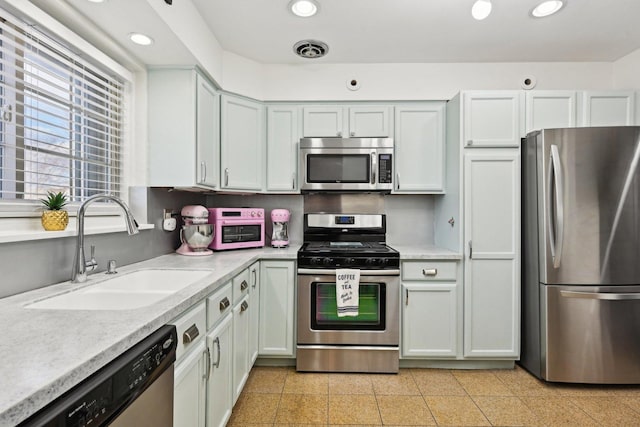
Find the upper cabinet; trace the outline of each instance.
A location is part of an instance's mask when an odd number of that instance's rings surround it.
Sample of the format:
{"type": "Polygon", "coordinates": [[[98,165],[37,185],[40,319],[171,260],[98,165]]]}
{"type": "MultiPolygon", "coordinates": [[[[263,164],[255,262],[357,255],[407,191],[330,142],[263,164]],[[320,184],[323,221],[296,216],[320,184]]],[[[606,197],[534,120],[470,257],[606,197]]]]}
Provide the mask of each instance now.
{"type": "Polygon", "coordinates": [[[196,188],[207,190],[214,190],[218,188],[219,142],[219,94],[208,80],[194,69],[150,69],[148,73],[149,186],[158,186],[196,188]]]}
{"type": "Polygon", "coordinates": [[[526,93],[526,133],[536,130],[548,128],[554,128],[575,127],[577,122],[577,96],[576,91],[531,91],[526,93]]]}
{"type": "Polygon", "coordinates": [[[368,106],[350,107],[335,105],[319,106],[303,106],[303,137],[389,137],[392,132],[391,120],[392,106],[368,106]]]}
{"type": "Polygon", "coordinates": [[[581,126],[612,126],[635,125],[635,93],[632,91],[584,91],[582,98],[582,113],[581,126]]]}
{"type": "Polygon", "coordinates": [[[394,193],[442,193],[444,183],[444,148],[445,102],[434,101],[411,105],[395,106],[395,175],[394,193]]]}
{"type": "Polygon", "coordinates": [[[473,91],[463,92],[463,139],[465,147],[518,147],[520,143],[524,121],[524,94],[519,91],[504,91],[473,91]]]}
{"type": "Polygon", "coordinates": [[[263,177],[265,129],[264,108],[262,104],[251,100],[224,94],[221,100],[221,151],[221,188],[225,190],[250,191],[261,191],[263,187],[263,177]]]}
{"type": "Polygon", "coordinates": [[[300,137],[299,122],[299,107],[286,105],[269,105],[267,109],[267,137],[266,188],[267,192],[288,193],[294,193],[299,191],[297,168],[298,142],[300,137]]]}

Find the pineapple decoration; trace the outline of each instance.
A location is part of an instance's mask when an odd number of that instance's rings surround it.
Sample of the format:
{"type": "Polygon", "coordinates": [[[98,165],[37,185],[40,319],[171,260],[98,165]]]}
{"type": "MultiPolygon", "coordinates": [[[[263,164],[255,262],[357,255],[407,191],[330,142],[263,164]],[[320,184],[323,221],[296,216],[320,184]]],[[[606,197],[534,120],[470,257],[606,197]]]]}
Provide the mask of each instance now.
{"type": "Polygon", "coordinates": [[[68,203],[67,195],[62,192],[55,193],[48,191],[48,195],[46,199],[41,199],[41,201],[47,209],[42,213],[41,222],[45,230],[50,231],[58,231],[65,230],[69,221],[68,212],[62,208],[68,203]]]}

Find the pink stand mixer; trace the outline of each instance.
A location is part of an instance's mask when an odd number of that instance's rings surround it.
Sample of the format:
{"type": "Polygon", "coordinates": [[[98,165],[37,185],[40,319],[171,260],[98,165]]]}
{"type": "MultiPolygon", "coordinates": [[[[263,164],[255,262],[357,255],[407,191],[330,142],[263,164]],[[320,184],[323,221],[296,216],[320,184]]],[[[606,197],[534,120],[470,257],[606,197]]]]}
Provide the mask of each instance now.
{"type": "Polygon", "coordinates": [[[190,256],[204,256],[213,254],[212,250],[208,249],[208,245],[213,241],[214,236],[213,225],[208,223],[209,212],[204,206],[196,205],[189,205],[182,208],[181,213],[184,224],[180,231],[181,246],[176,251],[178,254],[190,256]]]}
{"type": "Polygon", "coordinates": [[[290,219],[290,212],[286,209],[275,209],[271,211],[271,218],[273,225],[273,229],[271,242],[271,246],[275,248],[280,248],[289,246],[288,228],[288,224],[290,219]]]}

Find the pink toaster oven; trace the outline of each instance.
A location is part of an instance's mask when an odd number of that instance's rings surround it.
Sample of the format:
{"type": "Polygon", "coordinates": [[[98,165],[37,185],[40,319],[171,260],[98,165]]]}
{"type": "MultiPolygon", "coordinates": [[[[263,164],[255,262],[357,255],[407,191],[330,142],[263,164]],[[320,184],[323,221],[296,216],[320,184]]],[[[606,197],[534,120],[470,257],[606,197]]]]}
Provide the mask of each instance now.
{"type": "Polygon", "coordinates": [[[234,249],[258,247],[263,247],[265,238],[265,220],[264,209],[260,208],[208,208],[209,214],[208,223],[213,224],[214,232],[214,239],[208,247],[216,251],[234,249]]]}

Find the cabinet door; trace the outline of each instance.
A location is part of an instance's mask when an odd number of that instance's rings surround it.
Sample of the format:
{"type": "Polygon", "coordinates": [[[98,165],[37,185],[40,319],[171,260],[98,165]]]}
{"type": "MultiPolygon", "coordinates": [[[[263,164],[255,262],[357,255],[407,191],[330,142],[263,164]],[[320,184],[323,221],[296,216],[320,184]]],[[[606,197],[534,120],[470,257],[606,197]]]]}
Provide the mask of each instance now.
{"type": "Polygon", "coordinates": [[[353,107],[349,108],[349,137],[390,137],[390,124],[392,107],[375,106],[369,107],[353,107]]]}
{"type": "Polygon", "coordinates": [[[467,245],[467,256],[465,262],[465,289],[464,356],[469,357],[518,357],[520,345],[520,198],[520,174],[519,149],[507,150],[468,150],[464,156],[464,205],[465,241],[467,245]]]}
{"type": "Polygon", "coordinates": [[[206,380],[207,364],[205,356],[206,349],[204,340],[201,340],[199,344],[190,351],[189,355],[177,364],[174,371],[174,410],[173,414],[174,420],[173,425],[177,427],[205,427],[206,401],[206,380]]]}
{"type": "Polygon", "coordinates": [[[526,93],[526,133],[536,130],[551,128],[563,128],[576,126],[576,110],[577,104],[575,91],[532,91],[526,93]]]}
{"type": "Polygon", "coordinates": [[[232,377],[233,383],[233,403],[235,403],[240,395],[248,377],[249,371],[249,337],[250,311],[252,308],[249,304],[249,296],[246,296],[233,308],[233,373],[232,377]]]}
{"type": "Polygon", "coordinates": [[[230,190],[249,190],[260,191],[263,186],[263,157],[264,133],[264,107],[259,103],[227,95],[221,95],[221,187],[230,190]]]}
{"type": "Polygon", "coordinates": [[[466,147],[518,147],[524,132],[522,132],[523,124],[524,99],[521,93],[517,91],[475,91],[463,93],[463,139],[466,147]]]}
{"type": "Polygon", "coordinates": [[[416,356],[423,357],[455,357],[457,353],[457,283],[439,283],[403,283],[403,298],[402,357],[416,356]]]}
{"type": "Polygon", "coordinates": [[[338,106],[314,106],[312,107],[303,107],[303,137],[346,137],[347,135],[343,131],[343,108],[338,106]]]}
{"type": "Polygon", "coordinates": [[[249,267],[250,277],[250,287],[249,300],[250,304],[249,337],[249,367],[253,366],[258,355],[259,341],[259,323],[260,287],[260,263],[256,262],[249,267]]]}
{"type": "Polygon", "coordinates": [[[260,286],[259,354],[294,357],[294,319],[295,263],[290,261],[261,261],[260,286]]]}
{"type": "Polygon", "coordinates": [[[196,182],[203,185],[213,188],[217,188],[219,173],[219,96],[211,84],[208,83],[202,76],[197,75],[197,115],[196,124],[197,150],[196,169],[197,171],[196,182]]]}
{"type": "Polygon", "coordinates": [[[432,102],[417,106],[398,106],[395,110],[395,178],[394,193],[410,192],[443,192],[444,158],[444,122],[445,118],[443,102],[432,102]]]}
{"type": "Polygon", "coordinates": [[[207,347],[209,355],[209,368],[207,372],[207,427],[224,427],[230,417],[233,405],[232,362],[233,355],[232,340],[232,315],[227,315],[219,324],[216,328],[207,335],[207,347]]]}
{"type": "Polygon", "coordinates": [[[294,193],[298,191],[297,157],[299,134],[298,107],[292,106],[268,106],[267,111],[267,161],[266,188],[267,192],[294,193]]]}
{"type": "Polygon", "coordinates": [[[635,95],[633,91],[587,91],[583,93],[582,112],[582,126],[615,126],[634,125],[635,117],[635,95]]]}

